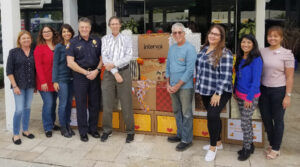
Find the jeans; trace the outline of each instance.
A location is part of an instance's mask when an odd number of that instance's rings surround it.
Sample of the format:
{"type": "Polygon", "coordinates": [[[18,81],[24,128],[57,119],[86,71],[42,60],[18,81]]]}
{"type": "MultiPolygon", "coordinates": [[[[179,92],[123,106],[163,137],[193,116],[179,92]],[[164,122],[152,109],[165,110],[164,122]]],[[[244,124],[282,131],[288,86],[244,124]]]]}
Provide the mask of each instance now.
{"type": "Polygon", "coordinates": [[[22,125],[23,131],[28,131],[31,108],[31,105],[33,96],[34,88],[29,88],[27,89],[21,89],[21,94],[19,95],[14,94],[15,104],[15,111],[13,119],[13,134],[15,135],[19,135],[20,127],[20,123],[22,118],[22,125]]]}
{"type": "Polygon", "coordinates": [[[70,123],[71,110],[72,106],[73,90],[73,81],[69,81],[71,82],[59,82],[59,88],[60,88],[58,92],[59,101],[58,112],[59,120],[61,127],[66,127],[66,125],[70,123]]]}
{"type": "Polygon", "coordinates": [[[42,118],[44,130],[45,132],[50,131],[52,131],[56,117],[56,113],[55,112],[56,108],[56,104],[57,94],[56,92],[50,92],[40,91],[40,95],[41,95],[43,101],[42,114],[42,118]]]}
{"type": "Polygon", "coordinates": [[[208,131],[209,131],[210,139],[210,145],[212,146],[216,146],[218,140],[219,142],[221,139],[220,135],[222,130],[222,122],[220,118],[220,114],[223,109],[226,105],[229,99],[231,98],[232,94],[232,93],[227,92],[223,92],[220,99],[219,104],[218,106],[212,106],[210,103],[212,95],[210,96],[202,96],[203,103],[207,111],[208,131]]]}
{"type": "Polygon", "coordinates": [[[259,106],[262,119],[264,123],[270,145],[272,149],[278,151],[282,142],[283,135],[284,129],[284,119],[285,109],[283,109],[282,103],[285,96],[286,87],[269,87],[261,86],[261,95],[259,101],[259,106]]]}
{"type": "Polygon", "coordinates": [[[193,136],[193,122],[192,105],[192,101],[194,92],[193,88],[189,88],[191,89],[179,89],[176,93],[172,94],[170,94],[171,96],[172,102],[172,106],[176,120],[177,130],[177,137],[181,138],[181,142],[188,143],[192,142],[193,136]]]}

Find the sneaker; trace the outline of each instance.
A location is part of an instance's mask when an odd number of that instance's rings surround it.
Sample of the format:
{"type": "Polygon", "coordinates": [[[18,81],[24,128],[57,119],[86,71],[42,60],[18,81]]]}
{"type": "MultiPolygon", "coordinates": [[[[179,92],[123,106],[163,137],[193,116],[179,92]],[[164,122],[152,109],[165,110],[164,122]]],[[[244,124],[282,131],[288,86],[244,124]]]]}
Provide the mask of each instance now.
{"type": "MultiPolygon", "coordinates": [[[[218,146],[215,147],[219,150],[222,150],[223,149],[223,145],[222,144],[218,146]]],[[[203,147],[204,150],[209,150],[210,146],[211,145],[206,145],[204,146],[203,147]]]]}
{"type": "Polygon", "coordinates": [[[108,137],[112,136],[112,132],[106,133],[104,132],[101,137],[101,141],[104,142],[108,139],[108,137]]]}
{"type": "Polygon", "coordinates": [[[182,141],[180,140],[182,139],[177,136],[169,136],[167,140],[169,141],[167,142],[173,143],[178,142],[182,141]]]}
{"type": "Polygon", "coordinates": [[[133,141],[134,139],[134,134],[127,134],[126,141],[126,143],[129,143],[133,141]]]}
{"type": "Polygon", "coordinates": [[[176,151],[184,151],[189,148],[192,144],[192,142],[188,143],[180,142],[176,147],[176,151]]]}
{"type": "Polygon", "coordinates": [[[215,151],[213,151],[209,149],[206,154],[205,159],[205,161],[213,161],[215,159],[217,151],[217,147],[215,151]]]}

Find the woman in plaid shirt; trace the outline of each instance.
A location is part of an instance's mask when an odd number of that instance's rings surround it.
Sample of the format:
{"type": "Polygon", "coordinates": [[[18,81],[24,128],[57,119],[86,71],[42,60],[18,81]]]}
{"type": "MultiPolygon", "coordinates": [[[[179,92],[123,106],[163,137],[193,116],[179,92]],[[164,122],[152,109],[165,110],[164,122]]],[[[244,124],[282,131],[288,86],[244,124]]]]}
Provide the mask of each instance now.
{"type": "Polygon", "coordinates": [[[205,161],[213,161],[215,158],[218,149],[223,149],[220,136],[222,125],[220,117],[220,113],[225,106],[228,101],[231,97],[232,93],[232,75],[233,57],[231,52],[225,46],[225,31],[223,27],[219,25],[213,25],[210,29],[206,37],[206,41],[197,57],[196,66],[196,77],[195,92],[200,94],[207,112],[208,127],[210,138],[210,145],[203,146],[203,149],[208,150],[208,151],[205,157],[205,161]]]}

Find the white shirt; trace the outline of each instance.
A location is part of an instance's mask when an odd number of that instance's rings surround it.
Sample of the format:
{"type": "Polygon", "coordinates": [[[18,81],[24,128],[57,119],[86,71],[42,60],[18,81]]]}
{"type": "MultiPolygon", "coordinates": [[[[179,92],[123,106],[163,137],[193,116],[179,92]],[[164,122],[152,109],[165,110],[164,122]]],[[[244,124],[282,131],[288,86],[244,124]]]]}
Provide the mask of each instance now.
{"type": "Polygon", "coordinates": [[[111,70],[112,74],[114,74],[119,71],[118,70],[118,69],[123,67],[129,64],[129,63],[132,58],[132,42],[130,38],[119,33],[116,37],[111,34],[105,35],[102,39],[102,44],[101,51],[102,59],[104,64],[114,64],[115,67],[111,70]]]}

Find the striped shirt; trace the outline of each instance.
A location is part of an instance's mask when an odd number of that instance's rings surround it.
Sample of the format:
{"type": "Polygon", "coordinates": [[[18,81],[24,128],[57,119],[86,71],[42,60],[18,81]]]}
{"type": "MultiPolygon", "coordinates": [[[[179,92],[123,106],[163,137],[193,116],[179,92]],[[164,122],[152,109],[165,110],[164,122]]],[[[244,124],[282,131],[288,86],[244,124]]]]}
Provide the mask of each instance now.
{"type": "Polygon", "coordinates": [[[117,70],[120,68],[127,66],[132,58],[132,43],[130,38],[119,33],[115,38],[112,34],[105,35],[102,39],[102,42],[101,53],[104,65],[105,64],[114,64],[115,67],[111,70],[112,74],[114,74],[119,71],[117,70]]]}
{"type": "Polygon", "coordinates": [[[233,58],[232,54],[229,49],[224,48],[223,50],[223,54],[216,68],[213,67],[213,64],[214,60],[212,60],[212,56],[213,51],[210,52],[206,54],[206,52],[208,48],[208,46],[207,46],[201,50],[197,57],[196,64],[195,76],[196,80],[195,87],[195,92],[204,95],[208,96],[212,95],[216,93],[220,95],[225,91],[231,93],[232,91],[232,76],[233,58]]]}

